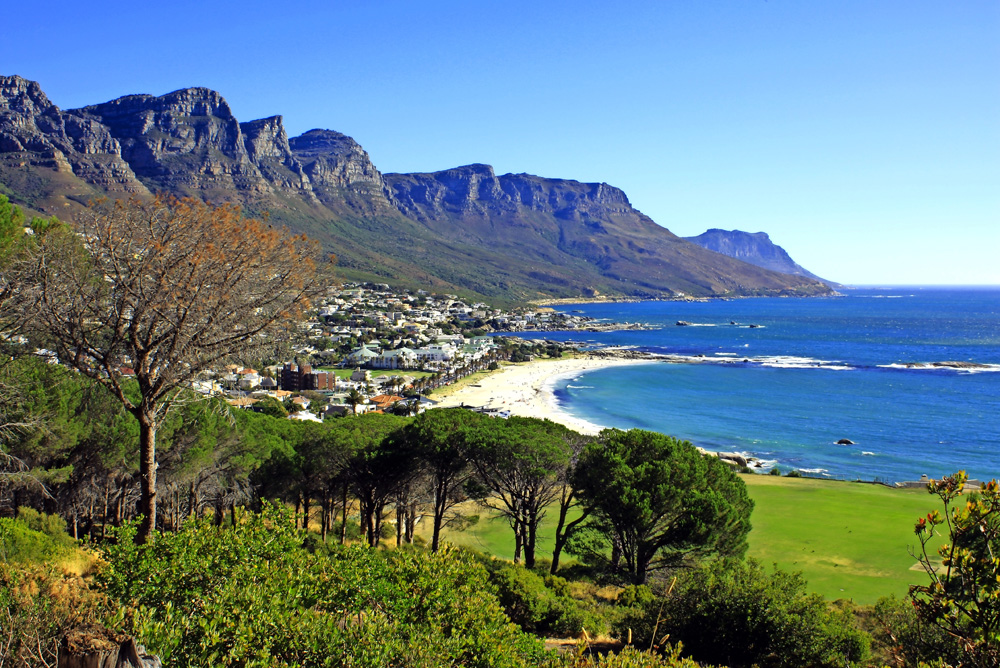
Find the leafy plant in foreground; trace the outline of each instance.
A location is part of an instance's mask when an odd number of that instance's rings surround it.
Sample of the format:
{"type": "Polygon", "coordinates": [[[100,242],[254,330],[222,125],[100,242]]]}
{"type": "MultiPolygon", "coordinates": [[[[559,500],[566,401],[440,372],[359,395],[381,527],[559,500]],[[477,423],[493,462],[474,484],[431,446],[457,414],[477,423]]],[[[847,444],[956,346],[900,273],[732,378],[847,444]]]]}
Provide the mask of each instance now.
{"type": "Polygon", "coordinates": [[[944,512],[934,511],[916,522],[915,532],[922,545],[917,558],[930,579],[930,584],[910,586],[910,597],[920,619],[941,629],[951,638],[959,653],[959,665],[981,667],[1000,665],[1000,487],[994,479],[966,497],[965,504],[962,499],[968,477],[963,470],[928,484],[929,492],[939,497],[944,507],[944,512]],[[939,547],[940,568],[927,550],[937,527],[947,527],[950,542],[939,547]]]}
{"type": "Polygon", "coordinates": [[[412,550],[377,551],[361,546],[310,551],[301,548],[304,533],[295,528],[288,512],[268,507],[261,515],[248,515],[236,527],[218,528],[207,522],[190,522],[177,534],[161,534],[154,543],[133,544],[134,524],[116,532],[117,543],[104,548],[107,564],[98,575],[99,584],[122,608],[110,625],[132,634],[171,666],[387,666],[534,666],[546,658],[541,645],[510,622],[503,613],[481,566],[449,549],[433,554],[412,550]]]}

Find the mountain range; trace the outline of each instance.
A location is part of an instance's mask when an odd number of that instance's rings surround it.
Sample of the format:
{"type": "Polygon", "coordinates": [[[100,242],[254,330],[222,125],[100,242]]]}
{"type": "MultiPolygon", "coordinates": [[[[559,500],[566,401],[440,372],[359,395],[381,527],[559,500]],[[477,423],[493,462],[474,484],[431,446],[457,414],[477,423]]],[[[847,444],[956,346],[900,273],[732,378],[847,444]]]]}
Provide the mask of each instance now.
{"type": "Polygon", "coordinates": [[[147,196],[159,192],[239,204],[248,215],[268,215],[271,222],[313,236],[338,257],[339,273],[346,279],[409,284],[508,301],[606,295],[655,298],[679,296],[810,295],[830,293],[830,287],[809,274],[788,273],[787,265],[761,267],[682,239],[632,207],[625,193],[613,186],[520,174],[496,175],[489,165],[475,164],[433,173],[397,174],[379,172],[359,143],[339,132],[317,129],[289,139],[280,116],[239,123],[221,94],[205,88],[188,88],[160,96],[132,95],[78,109],[62,110],[51,102],[37,83],[17,76],[0,77],[0,192],[30,212],[70,219],[88,202],[99,197],[147,196]]]}

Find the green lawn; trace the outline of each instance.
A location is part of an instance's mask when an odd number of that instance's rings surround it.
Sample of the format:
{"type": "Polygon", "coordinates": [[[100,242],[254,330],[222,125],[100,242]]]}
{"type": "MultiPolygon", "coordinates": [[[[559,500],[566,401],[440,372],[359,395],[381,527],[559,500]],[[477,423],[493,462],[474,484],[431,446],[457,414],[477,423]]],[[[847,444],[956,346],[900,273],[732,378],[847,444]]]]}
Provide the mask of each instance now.
{"type": "Polygon", "coordinates": [[[752,518],[749,553],[766,564],[776,563],[783,570],[802,571],[812,590],[830,599],[848,598],[861,603],[869,603],[886,594],[906,595],[909,584],[926,583],[926,574],[912,568],[916,562],[909,552],[919,545],[913,530],[916,519],[941,506],[926,490],[898,490],[869,484],[745,475],[744,479],[756,505],[752,518]]]}
{"type": "MultiPolygon", "coordinates": [[[[896,490],[877,485],[757,475],[745,475],[748,490],[756,505],[753,515],[749,554],[767,565],[774,563],[785,570],[802,572],[812,590],[829,599],[847,598],[859,603],[871,603],[883,595],[905,596],[910,583],[926,583],[926,574],[912,568],[916,562],[907,551],[919,545],[912,529],[917,518],[938,507],[936,499],[923,490],[896,490]]],[[[463,532],[445,531],[445,540],[509,559],[513,556],[513,533],[502,519],[491,518],[486,510],[467,504],[465,513],[480,515],[479,522],[463,532]]],[[[556,515],[551,511],[541,527],[537,558],[550,558],[556,515]]],[[[563,563],[573,557],[563,554],[563,563]]]]}
{"type": "MultiPolygon", "coordinates": [[[[370,370],[370,373],[373,378],[383,376],[409,376],[415,378],[422,378],[432,375],[431,372],[404,369],[388,370],[383,369],[381,370],[370,370]]],[[[317,370],[335,373],[338,378],[346,380],[349,379],[354,370],[350,369],[329,367],[321,367],[317,370]]]]}

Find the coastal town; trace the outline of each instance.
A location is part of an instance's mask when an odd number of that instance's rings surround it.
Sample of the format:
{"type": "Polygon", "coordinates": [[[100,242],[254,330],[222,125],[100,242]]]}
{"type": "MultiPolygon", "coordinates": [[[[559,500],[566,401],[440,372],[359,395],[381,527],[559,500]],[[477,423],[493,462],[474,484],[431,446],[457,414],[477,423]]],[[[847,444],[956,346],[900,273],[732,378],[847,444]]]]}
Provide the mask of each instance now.
{"type": "Polygon", "coordinates": [[[414,415],[437,403],[426,395],[473,373],[498,367],[500,361],[527,361],[539,354],[560,357],[564,346],[541,338],[529,338],[530,333],[550,331],[597,331],[610,328],[636,328],[640,325],[598,323],[583,315],[558,312],[549,307],[501,309],[479,302],[470,303],[452,294],[433,294],[423,290],[393,290],[389,285],[365,283],[330,288],[307,319],[298,324],[298,334],[287,353],[288,358],[259,369],[232,365],[211,371],[193,387],[203,395],[222,395],[235,407],[287,415],[289,419],[314,421],[375,411],[414,415]]]}

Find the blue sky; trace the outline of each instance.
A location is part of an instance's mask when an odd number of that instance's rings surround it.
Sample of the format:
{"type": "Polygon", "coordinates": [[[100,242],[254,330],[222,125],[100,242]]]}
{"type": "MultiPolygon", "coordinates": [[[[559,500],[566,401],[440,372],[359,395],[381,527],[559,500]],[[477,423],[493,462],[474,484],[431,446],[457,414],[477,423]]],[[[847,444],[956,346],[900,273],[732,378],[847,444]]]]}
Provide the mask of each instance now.
{"type": "Polygon", "coordinates": [[[711,227],[767,232],[801,264],[822,276],[850,284],[1000,284],[1000,2],[782,0],[619,2],[474,2],[378,0],[347,2],[170,2],[36,2],[4,9],[8,35],[0,44],[0,72],[37,80],[58,107],[73,108],[133,93],[163,94],[186,86],[206,86],[222,92],[240,121],[281,114],[291,136],[319,126],[354,136],[383,172],[433,171],[475,162],[489,163],[498,171],[610,183],[623,189],[636,207],[679,235],[696,235],[711,227]]]}

